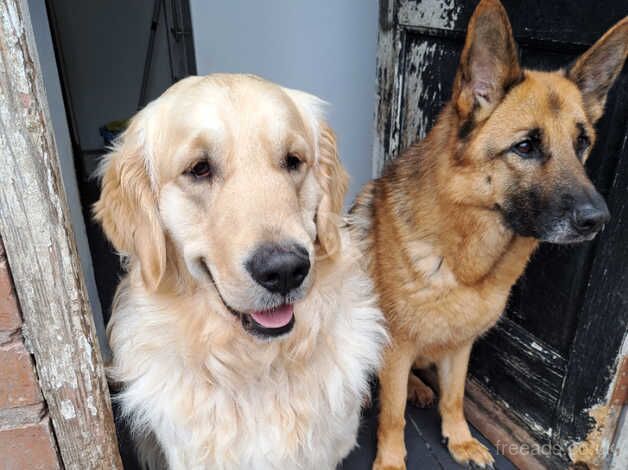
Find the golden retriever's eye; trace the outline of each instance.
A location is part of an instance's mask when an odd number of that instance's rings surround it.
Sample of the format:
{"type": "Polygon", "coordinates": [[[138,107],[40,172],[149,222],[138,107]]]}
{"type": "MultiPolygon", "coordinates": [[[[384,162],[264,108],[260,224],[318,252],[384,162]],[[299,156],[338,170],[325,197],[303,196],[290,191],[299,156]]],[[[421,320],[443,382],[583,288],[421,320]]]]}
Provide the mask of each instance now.
{"type": "Polygon", "coordinates": [[[197,179],[209,179],[212,175],[212,169],[209,161],[205,160],[201,160],[197,162],[185,172],[189,175],[197,179]]]}
{"type": "Polygon", "coordinates": [[[296,155],[292,154],[288,154],[285,159],[284,164],[285,168],[289,171],[297,171],[300,167],[302,165],[302,161],[296,155]]]}

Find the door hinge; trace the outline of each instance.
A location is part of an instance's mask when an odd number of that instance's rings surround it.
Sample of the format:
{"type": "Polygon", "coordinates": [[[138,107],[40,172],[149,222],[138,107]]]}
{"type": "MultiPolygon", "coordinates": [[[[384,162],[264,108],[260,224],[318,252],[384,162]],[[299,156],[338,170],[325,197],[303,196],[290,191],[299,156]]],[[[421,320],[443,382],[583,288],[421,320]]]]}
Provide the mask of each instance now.
{"type": "Polygon", "coordinates": [[[617,378],[615,386],[612,394],[611,401],[611,405],[620,406],[626,405],[628,402],[628,356],[624,356],[621,361],[617,374],[617,378]]]}

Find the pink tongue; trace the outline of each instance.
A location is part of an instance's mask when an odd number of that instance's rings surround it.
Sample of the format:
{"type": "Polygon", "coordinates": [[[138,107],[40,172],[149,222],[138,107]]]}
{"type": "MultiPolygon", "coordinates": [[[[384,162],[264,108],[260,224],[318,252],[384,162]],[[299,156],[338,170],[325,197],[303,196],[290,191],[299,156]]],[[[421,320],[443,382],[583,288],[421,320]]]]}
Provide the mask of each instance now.
{"type": "Polygon", "coordinates": [[[279,328],[288,324],[291,320],[293,316],[293,306],[286,304],[272,310],[256,311],[251,313],[251,315],[256,322],[267,328],[279,328]]]}

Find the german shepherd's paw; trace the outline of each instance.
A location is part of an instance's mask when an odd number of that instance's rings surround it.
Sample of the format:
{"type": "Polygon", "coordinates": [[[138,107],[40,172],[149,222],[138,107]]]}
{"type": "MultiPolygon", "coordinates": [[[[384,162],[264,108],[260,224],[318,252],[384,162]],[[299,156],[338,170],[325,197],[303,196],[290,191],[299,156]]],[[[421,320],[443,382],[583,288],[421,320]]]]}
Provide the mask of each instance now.
{"type": "Polygon", "coordinates": [[[473,438],[470,440],[458,443],[452,443],[450,439],[448,443],[448,448],[453,458],[460,464],[468,464],[473,468],[481,468],[485,469],[489,468],[493,468],[494,459],[486,447],[477,440],[473,438]]]}
{"type": "Polygon", "coordinates": [[[435,402],[435,392],[419,378],[411,372],[409,376],[407,398],[410,403],[420,408],[427,408],[432,406],[435,402]]]}
{"type": "Polygon", "coordinates": [[[372,470],[406,470],[406,466],[403,457],[400,462],[382,461],[385,459],[380,459],[378,454],[378,458],[375,461],[373,465],[372,470]]]}

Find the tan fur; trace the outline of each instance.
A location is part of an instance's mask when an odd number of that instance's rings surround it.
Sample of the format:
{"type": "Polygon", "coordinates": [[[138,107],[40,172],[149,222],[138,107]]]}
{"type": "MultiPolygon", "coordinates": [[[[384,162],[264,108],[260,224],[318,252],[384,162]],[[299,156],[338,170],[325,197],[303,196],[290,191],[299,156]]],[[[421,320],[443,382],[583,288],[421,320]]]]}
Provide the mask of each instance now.
{"type": "Polygon", "coordinates": [[[111,243],[127,258],[128,270],[117,291],[108,333],[114,357],[108,376],[123,386],[117,399],[134,430],[143,462],[156,466],[163,455],[171,469],[239,469],[334,468],[355,444],[362,400],[368,395],[368,375],[375,371],[386,335],[367,274],[358,266],[358,252],[347,231],[338,225],[348,178],[340,162],[333,132],[323,119],[322,101],[308,94],[283,88],[253,76],[214,75],[184,79],[139,113],[102,166],[102,196],[93,209],[111,243]],[[244,265],[259,244],[294,240],[306,248],[312,268],[290,302],[294,305],[295,329],[278,339],[258,339],[245,330],[239,318],[267,308],[268,293],[249,274],[244,265]],[[201,161],[211,163],[212,177],[196,179],[187,171],[201,161]],[[286,169],[287,154],[298,156],[302,163],[298,170],[286,169]]]}
{"type": "Polygon", "coordinates": [[[380,410],[377,457],[373,469],[405,469],[404,412],[407,397],[424,405],[432,401],[426,385],[408,374],[413,363],[437,365],[441,394],[439,407],[442,418],[442,435],[447,439],[450,452],[457,461],[489,466],[493,460],[489,452],[470,434],[462,409],[465,380],[470,350],[476,338],[493,326],[503,311],[512,285],[519,278],[538,243],[533,237],[517,235],[505,220],[504,211],[514,191],[521,194],[534,189],[544,198],[552,198],[556,187],[575,187],[595,192],[574,149],[579,122],[593,141],[595,123],[610,85],[620,71],[628,49],[628,20],[624,20],[579,60],[569,73],[524,71],[518,65],[516,47],[505,10],[497,0],[482,0],[472,17],[450,104],[446,105],[433,129],[423,141],[409,148],[386,168],[382,177],[368,184],[359,195],[351,212],[351,229],[362,240],[367,266],[373,277],[392,337],[380,376],[380,410]],[[526,160],[508,150],[532,127],[543,131],[543,145],[548,156],[543,162],[526,160]]]}

